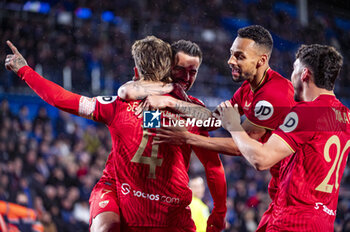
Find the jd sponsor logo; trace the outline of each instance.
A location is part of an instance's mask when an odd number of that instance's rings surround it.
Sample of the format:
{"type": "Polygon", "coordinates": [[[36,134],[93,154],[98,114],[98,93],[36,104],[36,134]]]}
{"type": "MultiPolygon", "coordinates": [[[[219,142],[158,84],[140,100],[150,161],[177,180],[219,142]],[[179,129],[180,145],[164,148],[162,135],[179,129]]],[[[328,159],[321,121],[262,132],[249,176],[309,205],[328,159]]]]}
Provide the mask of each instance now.
{"type": "Polygon", "coordinates": [[[259,101],[255,106],[254,111],[255,117],[259,119],[260,120],[266,120],[270,118],[273,115],[274,109],[271,103],[267,101],[263,100],[261,101],[259,101]]]}
{"type": "Polygon", "coordinates": [[[286,117],[284,120],[284,122],[280,127],[280,129],[287,133],[292,132],[298,125],[298,115],[294,112],[290,112],[286,117]]]}

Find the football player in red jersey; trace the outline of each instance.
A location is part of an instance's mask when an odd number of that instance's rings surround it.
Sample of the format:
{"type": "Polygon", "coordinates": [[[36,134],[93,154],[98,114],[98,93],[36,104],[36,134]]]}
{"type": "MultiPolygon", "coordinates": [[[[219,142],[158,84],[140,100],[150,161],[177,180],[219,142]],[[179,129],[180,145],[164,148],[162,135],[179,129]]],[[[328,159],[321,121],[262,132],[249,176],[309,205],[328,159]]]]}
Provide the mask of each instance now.
{"type": "MultiPolygon", "coordinates": [[[[15,72],[23,80],[44,100],[50,104],[62,110],[84,117],[107,124],[112,135],[113,143],[113,150],[109,156],[101,178],[92,191],[90,199],[90,226],[91,231],[120,231],[120,203],[117,194],[116,173],[115,160],[118,155],[116,151],[119,147],[119,140],[114,137],[118,134],[113,130],[116,125],[111,123],[115,116],[123,113],[117,111],[116,105],[126,107],[129,113],[132,109],[133,105],[121,103],[117,97],[102,97],[90,98],[72,93],[49,81],[40,76],[28,66],[26,61],[11,42],[7,41],[8,44],[12,50],[13,54],[7,56],[5,63],[6,68],[15,72]]],[[[144,40],[136,41],[132,48],[132,53],[135,63],[135,76],[144,79],[155,80],[168,79],[171,66],[171,59],[172,55],[170,45],[161,40],[154,37],[146,37],[144,40]]],[[[139,144],[137,139],[133,142],[132,146],[139,144]]]]}
{"type": "MultiPolygon", "coordinates": [[[[221,163],[217,153],[196,147],[192,147],[198,157],[204,166],[207,177],[208,186],[214,201],[214,208],[212,213],[208,219],[207,224],[208,230],[214,230],[214,224],[217,230],[222,230],[224,227],[224,213],[226,209],[226,187],[224,183],[224,176],[221,176],[222,168],[213,163],[221,163]],[[208,156],[208,153],[212,154],[212,157],[208,156]],[[216,188],[220,185],[222,189],[216,188]]],[[[177,83],[184,91],[188,91],[195,82],[202,59],[202,53],[198,45],[190,41],[180,40],[171,45],[174,58],[174,62],[171,74],[174,83],[177,83]]],[[[173,86],[169,85],[164,86],[163,83],[139,81],[134,81],[125,84],[119,88],[118,93],[119,97],[129,100],[135,100],[142,99],[150,95],[164,94],[168,91],[173,89],[173,86]]],[[[203,108],[201,101],[191,96],[187,96],[191,102],[195,102],[203,108]]],[[[200,134],[207,137],[209,133],[201,127],[200,134]]]]}
{"type": "MultiPolygon", "coordinates": [[[[90,199],[92,223],[91,231],[152,231],[196,231],[188,206],[193,196],[188,186],[188,177],[187,173],[191,151],[190,146],[174,146],[152,145],[153,137],[147,130],[142,128],[142,120],[137,118],[134,114],[134,110],[139,101],[126,102],[117,97],[105,97],[89,98],[72,93],[41,77],[28,66],[25,60],[13,45],[8,42],[14,54],[6,57],[6,67],[16,73],[41,97],[50,104],[68,112],[89,118],[106,124],[111,132],[113,143],[113,149],[107,161],[103,176],[94,189],[90,199]]],[[[169,77],[171,65],[171,50],[169,45],[160,40],[153,37],[146,38],[133,44],[132,52],[135,62],[135,76],[147,80],[158,80],[169,77]]],[[[206,168],[211,171],[209,183],[211,189],[218,188],[217,196],[221,198],[220,203],[215,206],[217,210],[212,213],[211,218],[208,222],[211,231],[219,230],[223,227],[226,210],[225,200],[226,194],[226,184],[222,165],[216,154],[216,158],[211,159],[200,157],[206,168]]]]}
{"type": "Polygon", "coordinates": [[[219,111],[224,128],[229,131],[242,154],[249,162],[259,170],[267,169],[281,161],[280,172],[280,182],[271,219],[268,223],[267,231],[334,231],[334,222],[336,215],[340,181],[344,171],[350,148],[350,110],[341,103],[335,96],[333,91],[335,82],[342,65],[342,56],[331,46],[314,44],[312,45],[302,45],[297,52],[291,79],[295,90],[295,99],[300,101],[290,112],[286,117],[282,125],[276,130],[265,144],[252,140],[240,126],[240,117],[237,107],[233,108],[229,101],[220,104],[219,111]]]}
{"type": "MultiPolygon", "coordinates": [[[[258,25],[253,25],[238,30],[238,36],[234,41],[230,50],[231,54],[230,58],[228,62],[232,70],[232,77],[235,82],[244,81],[242,85],[235,93],[230,101],[233,104],[238,104],[240,114],[245,115],[247,119],[243,122],[242,126],[252,138],[264,142],[270,137],[272,131],[277,128],[295,103],[293,97],[293,87],[291,82],[269,67],[269,59],[271,55],[273,46],[273,42],[271,34],[264,28],[258,25]]],[[[187,132],[189,131],[167,128],[161,128],[159,134],[160,139],[159,143],[172,143],[181,144],[185,143],[225,154],[234,155],[240,155],[239,151],[231,138],[206,137],[187,132]]],[[[212,112],[205,108],[167,96],[149,96],[141,106],[145,106],[146,109],[151,108],[162,108],[169,107],[183,114],[190,115],[196,118],[205,119],[212,117],[212,112]]],[[[276,194],[279,180],[279,163],[269,169],[272,175],[269,185],[269,195],[273,201],[276,194]]],[[[259,223],[258,231],[265,231],[267,223],[270,217],[274,203],[272,201],[259,223]]],[[[136,113],[141,113],[143,109],[138,109],[136,113]]]]}

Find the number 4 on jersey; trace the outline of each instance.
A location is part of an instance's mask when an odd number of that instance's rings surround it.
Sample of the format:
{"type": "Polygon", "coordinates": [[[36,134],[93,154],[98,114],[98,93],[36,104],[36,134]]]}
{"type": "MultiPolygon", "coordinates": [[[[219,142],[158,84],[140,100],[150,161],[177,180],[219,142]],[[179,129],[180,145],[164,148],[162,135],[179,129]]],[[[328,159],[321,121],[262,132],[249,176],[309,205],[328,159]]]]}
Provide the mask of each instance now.
{"type": "Polygon", "coordinates": [[[143,134],[141,142],[138,149],[135,154],[131,160],[131,162],[145,164],[150,166],[150,169],[148,178],[155,179],[156,179],[155,171],[157,166],[161,166],[163,161],[163,158],[159,158],[157,157],[159,146],[158,144],[154,145],[152,145],[152,148],[151,157],[146,156],[142,156],[147,145],[149,140],[148,131],[144,130],[143,129],[143,134]]]}

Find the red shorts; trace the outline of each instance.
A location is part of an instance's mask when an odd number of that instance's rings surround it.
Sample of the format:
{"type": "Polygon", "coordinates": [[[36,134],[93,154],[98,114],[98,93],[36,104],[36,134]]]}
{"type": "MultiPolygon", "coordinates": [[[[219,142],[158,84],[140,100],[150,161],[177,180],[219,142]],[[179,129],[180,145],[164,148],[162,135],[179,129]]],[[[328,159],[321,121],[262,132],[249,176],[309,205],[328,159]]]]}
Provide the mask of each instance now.
{"type": "Polygon", "coordinates": [[[114,212],[120,215],[119,207],[116,188],[115,180],[103,179],[99,180],[97,184],[94,187],[91,193],[89,201],[90,207],[90,216],[89,223],[91,227],[92,219],[94,218],[101,213],[106,212],[114,212]]]}

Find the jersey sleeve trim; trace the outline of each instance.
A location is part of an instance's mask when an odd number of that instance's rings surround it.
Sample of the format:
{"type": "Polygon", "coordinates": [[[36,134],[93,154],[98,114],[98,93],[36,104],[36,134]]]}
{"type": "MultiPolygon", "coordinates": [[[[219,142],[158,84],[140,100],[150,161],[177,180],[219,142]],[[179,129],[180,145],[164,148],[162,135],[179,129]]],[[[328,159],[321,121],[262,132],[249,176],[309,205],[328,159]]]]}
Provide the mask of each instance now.
{"type": "Polygon", "coordinates": [[[255,126],[265,129],[267,129],[272,131],[275,129],[267,127],[259,125],[255,123],[248,119],[248,117],[245,119],[247,120],[252,124],[255,126]]]}
{"type": "Polygon", "coordinates": [[[295,151],[289,144],[289,143],[280,136],[277,134],[273,133],[273,135],[274,135],[285,143],[292,152],[295,153],[295,151]]]}

